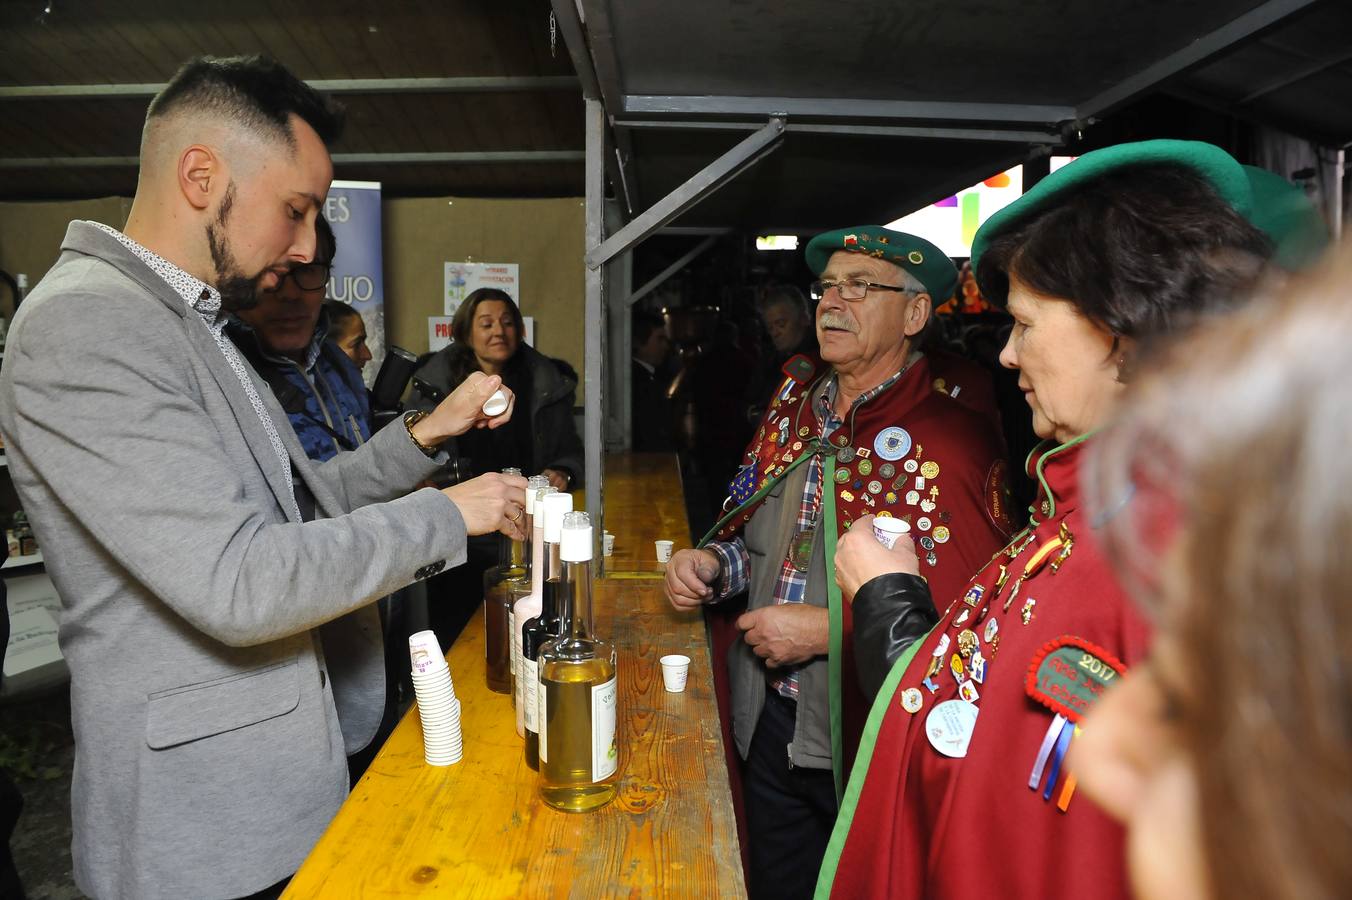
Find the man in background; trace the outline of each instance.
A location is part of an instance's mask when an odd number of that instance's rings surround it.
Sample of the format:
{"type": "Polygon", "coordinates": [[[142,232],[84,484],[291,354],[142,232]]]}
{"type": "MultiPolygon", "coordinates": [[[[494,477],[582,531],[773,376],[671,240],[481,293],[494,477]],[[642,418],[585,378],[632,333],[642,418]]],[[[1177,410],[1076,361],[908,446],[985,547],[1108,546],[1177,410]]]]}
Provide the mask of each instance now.
{"type": "Polygon", "coordinates": [[[632,386],[631,402],[632,446],[636,452],[666,452],[674,449],[670,419],[671,413],[667,392],[669,381],[665,373],[665,367],[671,352],[671,343],[662,318],[652,313],[634,311],[631,327],[632,360],[631,364],[632,386]]]}

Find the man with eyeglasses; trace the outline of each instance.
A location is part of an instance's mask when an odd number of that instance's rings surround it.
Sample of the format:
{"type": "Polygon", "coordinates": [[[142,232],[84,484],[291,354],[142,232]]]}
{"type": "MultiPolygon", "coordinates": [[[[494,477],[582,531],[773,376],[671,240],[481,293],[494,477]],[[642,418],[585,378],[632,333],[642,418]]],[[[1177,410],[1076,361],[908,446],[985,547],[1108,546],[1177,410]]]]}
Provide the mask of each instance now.
{"type": "MultiPolygon", "coordinates": [[[[752,897],[810,897],[869,704],[881,680],[876,654],[855,657],[852,609],[833,578],[836,543],[854,521],[893,518],[906,522],[934,596],[957,596],[968,578],[1005,543],[1010,526],[1003,501],[1004,461],[1000,439],[991,422],[936,386],[936,373],[919,347],[933,308],[953,294],[958,277],[951,260],[928,240],[876,226],[859,226],[818,235],[807,245],[807,262],[820,279],[811,285],[822,366],[803,356],[792,358],[731,487],[727,513],[698,549],[678,552],[666,567],[666,593],[677,610],[713,603],[714,659],[726,659],[732,732],[742,765],[752,897]],[[729,641],[723,601],[745,591],[748,600],[729,641]]],[[[926,632],[938,616],[922,592],[908,590],[878,600],[896,610],[875,620],[890,622],[887,636],[870,635],[861,650],[882,640],[909,643],[926,632]]]]}
{"type": "Polygon", "coordinates": [[[339,347],[328,340],[329,322],[324,310],[325,291],[337,244],[331,227],[321,214],[316,220],[316,248],[314,261],[291,267],[274,288],[258,291],[258,305],[236,311],[226,330],[232,340],[274,391],[308,457],[317,461],[328,460],[343,450],[354,450],[371,437],[369,398],[359,370],[339,347]]]}

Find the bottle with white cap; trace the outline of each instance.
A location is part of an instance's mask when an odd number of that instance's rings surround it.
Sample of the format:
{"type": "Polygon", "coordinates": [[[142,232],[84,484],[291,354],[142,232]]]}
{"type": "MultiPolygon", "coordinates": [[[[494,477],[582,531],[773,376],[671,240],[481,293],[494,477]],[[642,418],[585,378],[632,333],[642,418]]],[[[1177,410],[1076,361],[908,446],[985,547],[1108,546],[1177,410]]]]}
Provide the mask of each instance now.
{"type": "Polygon", "coordinates": [[[541,605],[537,614],[522,623],[522,652],[520,666],[521,678],[526,682],[525,697],[525,760],[532,769],[538,768],[538,675],[536,663],[540,646],[560,633],[557,610],[557,593],[562,574],[562,567],[559,544],[563,519],[572,509],[572,498],[570,494],[556,493],[547,496],[544,501],[545,524],[543,529],[546,576],[542,583],[541,605]]]}
{"type": "MultiPolygon", "coordinates": [[[[527,576],[523,542],[514,540],[504,534],[500,536],[500,564],[484,571],[484,605],[486,656],[486,682],[490,690],[500,693],[510,693],[512,689],[511,674],[511,649],[509,617],[510,582],[527,576]]],[[[522,474],[519,468],[504,468],[503,474],[518,476],[522,474]]]]}
{"type": "Polygon", "coordinates": [[[541,797],[547,805],[563,811],[584,812],[600,808],[616,797],[618,776],[616,655],[613,645],[594,636],[592,625],[592,576],[593,530],[587,513],[577,512],[566,515],[561,530],[560,555],[565,570],[558,596],[563,635],[544,644],[539,655],[541,797]]]}
{"type": "Polygon", "coordinates": [[[523,512],[524,517],[521,525],[524,536],[523,547],[524,577],[511,581],[504,602],[506,609],[508,654],[510,658],[511,691],[513,707],[517,701],[517,682],[520,652],[519,630],[515,618],[515,604],[529,596],[533,589],[535,501],[539,490],[549,486],[547,476],[537,475],[529,477],[523,512]]]}
{"type": "Polygon", "coordinates": [[[522,623],[539,614],[541,608],[543,585],[547,570],[544,554],[544,499],[558,491],[544,479],[542,486],[533,489],[534,499],[532,506],[532,542],[530,590],[517,596],[513,603],[512,626],[512,652],[515,662],[516,680],[514,692],[517,731],[519,736],[525,738],[525,707],[527,684],[521,673],[522,661],[522,623]]]}

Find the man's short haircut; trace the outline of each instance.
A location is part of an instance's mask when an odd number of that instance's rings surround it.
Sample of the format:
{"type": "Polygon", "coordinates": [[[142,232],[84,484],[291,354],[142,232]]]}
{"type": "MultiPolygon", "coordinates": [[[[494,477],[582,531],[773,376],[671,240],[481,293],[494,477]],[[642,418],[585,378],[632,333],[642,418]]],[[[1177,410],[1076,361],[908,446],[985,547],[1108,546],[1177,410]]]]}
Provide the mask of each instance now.
{"type": "Polygon", "coordinates": [[[773,285],[767,289],[760,303],[760,311],[763,315],[773,307],[782,304],[789,305],[798,313],[807,318],[811,318],[811,313],[806,294],[796,285],[782,283],[773,285]]]}
{"type": "Polygon", "coordinates": [[[648,342],[654,332],[665,328],[664,320],[656,314],[648,312],[637,311],[633,313],[631,324],[631,340],[634,347],[642,346],[648,342]]]}
{"type": "Polygon", "coordinates": [[[229,57],[197,57],[185,63],[148,106],[146,125],[171,114],[190,111],[204,114],[238,128],[295,146],[295,137],[291,129],[289,117],[294,114],[310,125],[327,146],[332,146],[340,136],[344,119],[341,107],[303,82],[275,60],[259,55],[229,57]]]}

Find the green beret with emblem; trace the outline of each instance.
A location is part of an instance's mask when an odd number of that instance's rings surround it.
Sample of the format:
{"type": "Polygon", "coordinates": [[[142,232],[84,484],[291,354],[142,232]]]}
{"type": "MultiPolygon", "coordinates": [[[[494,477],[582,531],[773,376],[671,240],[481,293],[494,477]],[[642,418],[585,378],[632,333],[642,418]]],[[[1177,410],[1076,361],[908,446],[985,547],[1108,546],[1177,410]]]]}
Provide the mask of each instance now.
{"type": "Polygon", "coordinates": [[[994,213],[977,231],[972,244],[971,263],[973,271],[977,270],[980,256],[995,238],[1019,225],[1034,214],[1052,206],[1088,182],[1113,171],[1131,166],[1170,163],[1189,167],[1210,183],[1224,201],[1244,217],[1252,221],[1253,193],[1245,168],[1221,148],[1206,142],[1161,139],[1115,145],[1087,153],[1042,179],[1018,199],[994,213]]]}
{"type": "Polygon", "coordinates": [[[827,266],[832,255],[841,251],[859,253],[881,259],[896,265],[909,273],[921,283],[930,295],[933,306],[937,307],[951,298],[958,284],[958,272],[952,261],[940,248],[920,237],[874,225],[863,225],[826,232],[813,238],[806,248],[806,262],[814,273],[820,275],[827,266]]]}

